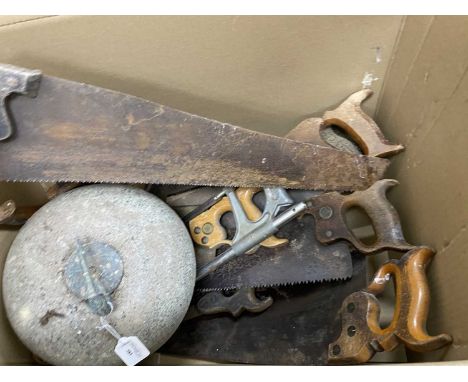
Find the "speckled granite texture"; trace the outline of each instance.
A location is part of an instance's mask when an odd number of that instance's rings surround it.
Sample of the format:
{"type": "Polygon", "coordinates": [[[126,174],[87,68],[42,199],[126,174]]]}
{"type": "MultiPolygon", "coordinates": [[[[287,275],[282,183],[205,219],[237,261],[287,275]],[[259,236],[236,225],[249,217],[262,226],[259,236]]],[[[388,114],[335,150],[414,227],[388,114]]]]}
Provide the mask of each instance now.
{"type": "Polygon", "coordinates": [[[108,243],[118,250],[124,263],[124,273],[121,283],[112,295],[114,310],[107,318],[122,336],[138,336],[153,353],[176,331],[188,308],[194,287],[196,269],[194,251],[191,239],[183,223],[172,209],[156,197],[142,190],[126,186],[110,185],[92,185],[79,188],[59,196],[44,206],[30,218],[20,231],[11,248],[6,262],[3,280],[3,297],[9,319],[15,331],[24,344],[47,362],[58,365],[117,365],[122,363],[114,353],[116,341],[108,332],[96,329],[100,325],[99,317],[93,314],[84,302],[68,291],[63,275],[63,270],[77,239],[84,238],[108,243]],[[46,317],[48,311],[57,313],[46,317]]]}

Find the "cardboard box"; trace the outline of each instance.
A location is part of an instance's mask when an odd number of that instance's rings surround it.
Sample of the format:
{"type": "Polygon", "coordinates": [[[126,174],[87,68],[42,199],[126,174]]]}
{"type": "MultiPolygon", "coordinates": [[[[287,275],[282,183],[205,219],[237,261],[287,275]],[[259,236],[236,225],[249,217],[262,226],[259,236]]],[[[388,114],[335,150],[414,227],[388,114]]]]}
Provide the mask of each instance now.
{"type": "MultiPolygon", "coordinates": [[[[438,352],[408,355],[409,361],[443,361],[468,360],[468,326],[464,317],[468,310],[464,294],[464,285],[468,271],[467,196],[468,192],[467,161],[468,134],[464,125],[468,119],[468,43],[468,17],[339,16],[219,17],[147,16],[143,17],[21,16],[2,16],[0,20],[0,62],[41,69],[44,73],[121,91],[204,116],[281,136],[306,117],[320,115],[360,88],[364,79],[372,79],[373,96],[363,108],[374,117],[388,138],[405,146],[407,150],[393,158],[388,177],[398,179],[401,183],[388,195],[400,213],[406,238],[412,243],[429,245],[439,251],[429,270],[432,297],[428,329],[429,333],[449,332],[455,340],[452,345],[438,352]]],[[[2,306],[0,310],[0,364],[29,364],[34,362],[29,352],[19,342],[9,326],[2,306]]],[[[20,204],[41,203],[46,199],[39,186],[1,183],[0,189],[1,202],[12,197],[20,204]]],[[[0,232],[2,264],[15,232],[5,229],[0,232]]]]}

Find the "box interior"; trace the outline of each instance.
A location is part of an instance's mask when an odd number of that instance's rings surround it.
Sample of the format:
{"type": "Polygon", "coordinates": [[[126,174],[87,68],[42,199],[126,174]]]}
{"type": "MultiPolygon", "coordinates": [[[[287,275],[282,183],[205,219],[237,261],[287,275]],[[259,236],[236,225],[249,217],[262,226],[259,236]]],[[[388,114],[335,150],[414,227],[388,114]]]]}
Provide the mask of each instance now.
{"type": "MultiPolygon", "coordinates": [[[[400,214],[406,238],[410,243],[429,245],[438,251],[429,269],[431,301],[428,329],[430,334],[449,333],[455,338],[452,345],[437,352],[420,354],[408,352],[407,357],[411,362],[468,360],[468,324],[462,318],[468,309],[462,293],[468,270],[467,198],[468,188],[466,151],[468,135],[463,124],[468,118],[468,44],[468,18],[459,16],[358,16],[146,16],[142,17],[66,16],[1,16],[0,21],[0,62],[42,70],[47,74],[125,92],[190,112],[259,131],[282,136],[308,116],[318,116],[336,106],[350,94],[362,88],[364,79],[370,80],[374,95],[364,105],[364,110],[375,119],[388,139],[404,145],[405,151],[394,157],[387,176],[401,182],[388,195],[400,214]]],[[[13,334],[1,306],[0,311],[0,364],[31,364],[36,361],[13,334]]],[[[36,184],[0,183],[0,202],[13,198],[19,205],[43,204],[46,199],[42,188],[36,184]]],[[[0,262],[2,266],[16,230],[1,228],[0,233],[0,262]]],[[[183,362],[155,354],[153,364],[183,362]]],[[[401,355],[386,360],[402,360],[401,355]]]]}

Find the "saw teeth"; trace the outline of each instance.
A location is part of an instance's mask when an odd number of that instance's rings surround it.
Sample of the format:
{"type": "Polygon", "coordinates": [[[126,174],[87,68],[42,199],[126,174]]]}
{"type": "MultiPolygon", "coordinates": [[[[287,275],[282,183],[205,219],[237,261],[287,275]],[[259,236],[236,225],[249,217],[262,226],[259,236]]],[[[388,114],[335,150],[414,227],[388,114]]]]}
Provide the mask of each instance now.
{"type": "MultiPolygon", "coordinates": [[[[217,187],[221,185],[197,183],[195,184],[189,183],[160,183],[151,183],[139,181],[124,181],[120,180],[110,181],[87,181],[75,179],[31,179],[7,179],[6,182],[21,183],[36,183],[49,182],[72,183],[88,183],[105,184],[103,183],[112,184],[146,184],[169,185],[186,185],[206,187],[217,187]]],[[[343,278],[331,278],[319,280],[312,280],[296,281],[273,284],[259,284],[251,286],[247,286],[249,288],[269,288],[281,286],[290,286],[304,284],[314,284],[326,282],[341,281],[347,280],[351,277],[345,277],[343,278]]],[[[245,287],[244,285],[233,286],[218,288],[194,288],[199,292],[219,292],[242,288],[245,287]]],[[[269,187],[262,185],[253,186],[237,185],[231,185],[234,187],[269,187]]]]}
{"type": "Polygon", "coordinates": [[[351,279],[351,276],[347,277],[331,278],[326,279],[316,280],[294,281],[275,284],[259,284],[252,286],[239,285],[227,287],[217,288],[196,288],[196,291],[205,293],[208,292],[217,292],[228,291],[236,289],[245,288],[271,288],[285,286],[287,287],[297,285],[316,284],[328,282],[334,282],[345,281],[351,279]]]}
{"type": "MultiPolygon", "coordinates": [[[[172,182],[150,181],[151,182],[131,179],[127,180],[120,179],[114,180],[79,179],[73,178],[59,178],[55,179],[47,178],[41,179],[0,179],[0,182],[27,183],[44,183],[48,182],[71,183],[85,183],[106,184],[104,183],[113,184],[143,184],[166,185],[184,185],[206,187],[224,187],[247,188],[265,188],[278,187],[278,184],[266,184],[248,185],[235,183],[229,184],[192,183],[172,182]]],[[[327,189],[327,184],[316,186],[313,191],[337,191],[342,192],[353,191],[353,188],[341,188],[338,190],[333,190],[327,189]]],[[[309,190],[308,188],[304,188],[299,184],[294,187],[295,188],[281,185],[280,187],[286,189],[309,190]]]]}

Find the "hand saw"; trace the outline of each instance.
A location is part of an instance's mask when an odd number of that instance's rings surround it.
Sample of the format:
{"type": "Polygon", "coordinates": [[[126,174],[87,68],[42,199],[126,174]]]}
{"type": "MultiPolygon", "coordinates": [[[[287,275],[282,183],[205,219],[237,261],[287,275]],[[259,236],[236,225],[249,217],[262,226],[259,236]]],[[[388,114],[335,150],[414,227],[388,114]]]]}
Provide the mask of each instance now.
{"type": "MultiPolygon", "coordinates": [[[[417,247],[408,252],[399,260],[389,260],[378,269],[369,285],[364,289],[366,282],[365,262],[363,257],[357,254],[353,257],[354,275],[349,281],[309,286],[282,287],[268,290],[275,297],[275,304],[259,315],[244,315],[234,320],[225,314],[208,317],[199,317],[183,322],[172,338],[162,347],[162,352],[225,362],[236,362],[260,364],[314,365],[337,364],[354,364],[368,362],[377,352],[392,351],[400,344],[415,352],[430,352],[448,345],[454,340],[451,336],[444,333],[432,336],[427,333],[425,325],[429,311],[429,287],[426,276],[426,269],[436,252],[427,247],[417,247]],[[395,303],[393,316],[389,324],[382,328],[380,321],[380,303],[377,298],[393,278],[395,286],[395,303]]],[[[265,298],[265,305],[270,302],[265,298]]]]}
{"type": "Polygon", "coordinates": [[[159,351],[163,353],[221,362],[273,365],[323,365],[327,363],[328,353],[328,345],[338,337],[340,332],[340,322],[338,312],[343,300],[349,295],[365,287],[366,283],[365,258],[358,254],[353,257],[353,276],[350,280],[326,283],[275,287],[257,293],[261,298],[263,294],[272,296],[275,302],[260,314],[245,312],[236,319],[229,313],[219,313],[215,315],[197,317],[183,322],[173,336],[159,351]]]}
{"type": "MultiPolygon", "coordinates": [[[[356,191],[349,195],[343,195],[336,192],[321,193],[294,204],[284,211],[278,214],[264,213],[257,222],[251,222],[244,228],[243,237],[233,241],[232,246],[207,263],[197,269],[197,281],[204,279],[223,266],[244,255],[272,235],[277,233],[280,228],[299,216],[306,214],[314,216],[316,237],[323,244],[333,243],[340,240],[346,240],[362,253],[371,254],[386,249],[404,251],[414,248],[414,245],[408,244],[403,235],[397,211],[386,198],[386,190],[399,183],[395,180],[385,179],[377,182],[365,191],[356,191]],[[368,244],[356,238],[346,223],[345,213],[352,207],[357,207],[365,211],[371,221],[377,238],[372,244],[368,244]]],[[[228,195],[234,208],[238,210],[235,193],[231,191],[228,195]]],[[[236,231],[239,231],[240,224],[236,220],[236,231]]]]}
{"type": "MultiPolygon", "coordinates": [[[[312,234],[308,236],[301,231],[303,248],[311,249],[307,256],[292,248],[268,250],[262,248],[261,253],[254,256],[240,256],[197,284],[203,290],[211,290],[272,285],[293,284],[299,282],[331,280],[349,277],[351,273],[351,264],[346,244],[335,243],[330,247],[319,245],[312,234]],[[318,254],[323,261],[316,264],[312,253],[318,254]],[[332,257],[320,256],[331,253],[336,256],[332,257]]],[[[293,204],[280,190],[276,189],[276,196],[268,195],[271,190],[265,189],[267,202],[263,213],[253,204],[252,195],[259,190],[251,189],[240,189],[220,199],[225,192],[216,195],[214,205],[200,214],[190,214],[189,228],[194,242],[200,246],[212,249],[222,244],[237,245],[241,239],[248,241],[247,236],[253,237],[254,230],[248,228],[260,225],[264,214],[277,215],[271,211],[271,206],[279,207],[293,204]],[[236,222],[236,230],[233,240],[226,240],[226,233],[220,222],[220,217],[227,211],[232,211],[236,222]]],[[[374,121],[361,110],[360,103],[370,95],[372,91],[364,90],[353,94],[336,109],[325,113],[325,122],[319,118],[308,119],[290,132],[286,137],[304,141],[313,141],[320,145],[333,144],[341,149],[354,154],[359,153],[353,143],[333,130],[327,129],[329,121],[334,121],[343,127],[345,131],[360,137],[357,141],[361,143],[361,149],[370,152],[374,155],[391,155],[402,150],[402,146],[389,144],[383,136],[374,121]],[[312,120],[320,123],[311,124],[312,120]]],[[[385,231],[399,232],[391,237],[387,234],[387,245],[394,246],[401,250],[409,248],[402,238],[401,228],[396,213],[389,203],[385,203],[385,189],[395,183],[387,180],[374,187],[377,192],[372,192],[369,188],[367,195],[359,197],[345,197],[333,195],[342,201],[342,207],[359,206],[368,212],[376,229],[380,240],[385,231]],[[365,200],[373,200],[374,205],[365,200]]],[[[271,236],[245,253],[250,254],[259,247],[274,248],[286,244],[285,240],[271,236]]],[[[322,205],[315,219],[327,220],[332,217],[334,211],[343,214],[344,210],[337,209],[328,205],[322,205]]],[[[330,228],[346,231],[346,221],[343,217],[335,221],[330,228]]],[[[369,248],[365,248],[351,238],[351,234],[345,234],[346,238],[364,252],[369,252],[369,248]]],[[[206,263],[206,256],[199,256],[198,265],[206,263]]],[[[375,251],[381,249],[382,239],[371,250],[375,251]]],[[[325,233],[329,240],[334,235],[328,228],[325,233]]],[[[208,259],[215,260],[213,253],[208,259]]],[[[313,222],[309,220],[308,224],[313,227],[313,222]]],[[[324,241],[329,243],[335,239],[324,241]]]]}
{"type": "Polygon", "coordinates": [[[419,247],[407,252],[400,260],[389,260],[378,269],[372,281],[366,289],[350,294],[343,302],[340,310],[341,320],[341,333],[329,344],[328,363],[333,364],[349,364],[364,363],[370,360],[376,352],[392,351],[400,344],[404,344],[407,348],[417,352],[429,352],[445,346],[452,342],[452,337],[446,333],[433,336],[429,335],[426,330],[426,323],[429,310],[429,287],[426,276],[426,269],[435,254],[433,250],[427,247],[419,247]],[[393,278],[395,287],[395,305],[393,317],[389,325],[382,328],[379,321],[380,315],[380,303],[376,296],[380,295],[384,290],[386,284],[393,278]]]}
{"type": "MultiPolygon", "coordinates": [[[[294,220],[282,228],[280,232],[281,237],[273,236],[251,249],[245,256],[241,256],[225,265],[197,284],[197,291],[225,290],[246,287],[270,286],[344,279],[349,278],[352,272],[351,258],[348,246],[344,243],[337,243],[330,245],[323,245],[315,239],[313,217],[306,216],[302,219],[294,220]]],[[[318,192],[273,190],[255,193],[241,189],[236,192],[235,206],[230,214],[226,213],[226,203],[229,199],[219,202],[190,222],[190,230],[196,246],[197,266],[201,267],[213,260],[222,245],[236,243],[245,239],[249,234],[249,228],[259,223],[242,215],[244,209],[255,214],[274,209],[277,203],[290,205],[306,196],[318,192]]],[[[199,189],[197,193],[195,189],[165,200],[179,211],[202,200],[199,195],[218,195],[219,190],[199,189]]]]}
{"type": "MultiPolygon", "coordinates": [[[[254,192],[243,189],[235,191],[227,190],[228,199],[219,199],[219,190],[211,190],[218,202],[189,222],[190,231],[197,246],[198,283],[197,290],[206,291],[235,289],[245,287],[260,287],[349,278],[352,272],[348,245],[340,240],[345,240],[363,253],[370,254],[387,248],[404,251],[415,247],[405,241],[397,212],[385,197],[387,189],[398,183],[394,180],[385,179],[375,183],[370,189],[347,195],[309,191],[289,191],[295,200],[283,189],[265,190],[264,199],[253,201],[254,192]],[[371,245],[357,239],[347,224],[345,217],[347,210],[353,207],[360,207],[370,218],[376,234],[376,239],[371,245]],[[284,223],[282,216],[295,207],[307,204],[311,206],[302,210],[305,214],[301,218],[284,223]],[[269,236],[279,229],[275,223],[278,219],[282,221],[281,238],[269,236]],[[220,254],[215,250],[222,244],[229,244],[230,248],[220,254]],[[291,208],[278,215],[276,211],[281,206],[291,208]],[[233,211],[230,215],[225,211],[233,211]]],[[[201,201],[195,189],[170,200],[171,202],[191,204],[190,199],[201,201]]],[[[201,195],[208,195],[207,189],[200,189],[201,195]]],[[[300,215],[301,210],[297,211],[294,216],[300,215]]]]}
{"type": "Polygon", "coordinates": [[[0,112],[0,180],[26,181],[99,182],[212,185],[253,187],[279,186],[287,188],[348,191],[364,189],[382,177],[388,165],[388,160],[364,156],[354,156],[334,149],[259,133],[180,111],[135,97],[105,89],[40,74],[36,72],[3,64],[0,68],[0,97],[3,106],[7,101],[8,113],[4,107],[0,112]]]}

